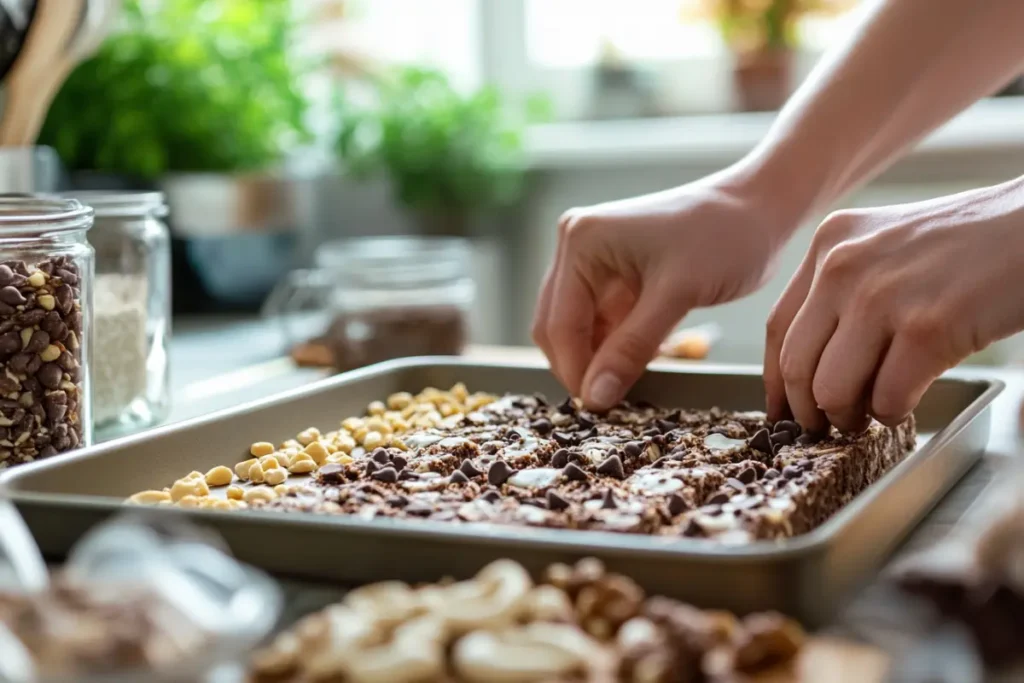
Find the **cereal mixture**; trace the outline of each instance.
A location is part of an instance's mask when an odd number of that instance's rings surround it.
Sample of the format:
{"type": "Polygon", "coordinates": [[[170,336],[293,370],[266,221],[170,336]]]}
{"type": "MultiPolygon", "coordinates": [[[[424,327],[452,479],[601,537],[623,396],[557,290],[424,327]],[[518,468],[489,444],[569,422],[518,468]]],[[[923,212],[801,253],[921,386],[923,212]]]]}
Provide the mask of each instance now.
{"type": "Polygon", "coordinates": [[[644,591],[628,577],[607,573],[599,561],[587,558],[574,566],[552,565],[538,585],[520,565],[504,559],[493,563],[469,581],[413,587],[399,582],[378,583],[350,591],[344,601],[309,616],[280,636],[254,658],[250,666],[251,683],[389,682],[490,683],[501,681],[519,683],[694,683],[737,680],[737,676],[753,675],[793,661],[804,640],[800,626],[775,613],[752,614],[741,620],[729,613],[702,610],[666,598],[645,596],[644,591]]]}
{"type": "Polygon", "coordinates": [[[81,346],[83,331],[79,269],[72,257],[60,256],[40,261],[34,265],[22,260],[9,260],[0,265],[0,468],[28,462],[79,447],[84,441],[82,406],[81,346]]]}
{"type": "Polygon", "coordinates": [[[366,416],[343,419],[341,428],[324,434],[312,427],[283,443],[256,442],[243,462],[191,474],[166,489],[137,493],[129,502],[229,509],[244,507],[291,512],[427,519],[437,521],[585,529],[710,539],[733,544],[788,537],[814,529],[913,450],[915,439],[913,419],[893,429],[875,423],[860,437],[844,437],[835,432],[820,440],[804,434],[794,422],[767,423],[763,413],[664,409],[647,404],[623,404],[602,415],[592,414],[571,399],[554,405],[540,396],[472,394],[459,384],[447,392],[429,388],[416,396],[401,392],[369,406],[366,416]],[[225,497],[211,495],[211,488],[226,487],[225,497]]]}

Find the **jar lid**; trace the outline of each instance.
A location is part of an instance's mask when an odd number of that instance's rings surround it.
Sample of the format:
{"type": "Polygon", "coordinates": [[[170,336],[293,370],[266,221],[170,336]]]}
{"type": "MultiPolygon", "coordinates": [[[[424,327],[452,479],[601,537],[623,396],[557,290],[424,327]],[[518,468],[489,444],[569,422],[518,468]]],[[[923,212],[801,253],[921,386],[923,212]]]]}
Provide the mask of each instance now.
{"type": "Polygon", "coordinates": [[[142,217],[151,216],[162,217],[167,215],[167,207],[163,193],[156,191],[97,191],[80,191],[64,193],[62,196],[73,198],[94,209],[96,217],[102,218],[109,217],[142,217]]]}
{"type": "Polygon", "coordinates": [[[0,193],[0,236],[12,234],[41,233],[86,230],[93,226],[93,209],[72,198],[38,194],[0,193]]]}

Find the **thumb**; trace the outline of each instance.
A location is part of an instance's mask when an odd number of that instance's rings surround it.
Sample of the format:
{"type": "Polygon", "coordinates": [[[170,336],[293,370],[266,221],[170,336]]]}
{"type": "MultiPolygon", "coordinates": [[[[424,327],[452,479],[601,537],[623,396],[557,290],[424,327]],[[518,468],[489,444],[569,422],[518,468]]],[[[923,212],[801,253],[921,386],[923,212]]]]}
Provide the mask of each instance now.
{"type": "Polygon", "coordinates": [[[643,373],[647,365],[657,354],[661,344],[685,313],[687,309],[674,304],[672,297],[659,288],[652,288],[643,293],[621,324],[614,329],[601,345],[589,366],[583,384],[583,399],[588,408],[599,411],[607,410],[623,399],[628,391],[643,373]]]}

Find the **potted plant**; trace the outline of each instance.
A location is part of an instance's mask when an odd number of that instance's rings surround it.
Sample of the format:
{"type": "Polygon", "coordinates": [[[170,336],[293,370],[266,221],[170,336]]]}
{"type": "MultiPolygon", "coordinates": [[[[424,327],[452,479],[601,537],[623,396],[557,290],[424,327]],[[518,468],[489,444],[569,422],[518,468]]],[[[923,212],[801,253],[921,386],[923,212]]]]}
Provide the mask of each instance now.
{"type": "Polygon", "coordinates": [[[381,174],[389,180],[396,202],[408,212],[421,233],[437,235],[469,235],[474,218],[481,210],[512,204],[521,194],[525,168],[522,135],[523,122],[545,116],[545,101],[532,97],[523,117],[509,117],[495,88],[485,87],[468,94],[461,93],[438,71],[415,67],[404,67],[375,76],[373,104],[360,107],[348,101],[341,110],[337,151],[345,169],[359,179],[381,174]]]}
{"type": "Polygon", "coordinates": [[[733,76],[734,88],[738,106],[742,111],[761,111],[778,109],[787,99],[792,87],[793,56],[797,46],[797,24],[800,19],[810,14],[833,15],[847,11],[856,4],[856,0],[689,0],[687,16],[694,16],[693,9],[699,15],[713,20],[734,56],[733,76]]]}
{"type": "Polygon", "coordinates": [[[290,48],[297,21],[290,0],[125,0],[120,23],[98,52],[72,73],[53,102],[40,136],[40,143],[56,149],[76,186],[104,190],[112,187],[157,188],[166,192],[176,237],[202,237],[187,244],[189,265],[213,300],[240,302],[260,299],[280,274],[246,266],[246,260],[267,262],[266,253],[275,253],[279,263],[280,240],[295,229],[292,181],[282,169],[287,151],[313,138],[305,120],[310,107],[301,79],[316,66],[310,61],[300,60],[290,48]],[[213,244],[237,233],[245,233],[245,245],[213,244]],[[253,238],[254,232],[276,237],[253,238]]]}

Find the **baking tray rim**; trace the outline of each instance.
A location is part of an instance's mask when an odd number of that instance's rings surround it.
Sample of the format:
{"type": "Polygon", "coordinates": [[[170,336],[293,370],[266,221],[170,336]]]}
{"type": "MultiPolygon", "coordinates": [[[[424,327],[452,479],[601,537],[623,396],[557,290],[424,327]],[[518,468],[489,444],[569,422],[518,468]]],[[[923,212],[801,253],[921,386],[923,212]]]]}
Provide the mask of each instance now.
{"type": "MultiPolygon", "coordinates": [[[[524,543],[577,554],[598,551],[608,554],[656,557],[670,555],[717,562],[787,561],[826,549],[892,482],[906,476],[973,422],[1005,388],[1004,381],[954,369],[942,375],[943,380],[983,386],[982,392],[924,444],[813,531],[780,541],[762,540],[735,546],[707,543],[699,539],[663,537],[601,531],[519,527],[481,523],[460,525],[426,520],[381,519],[363,520],[350,517],[248,510],[229,511],[135,508],[148,514],[182,514],[188,517],[216,521],[230,518],[322,529],[342,528],[355,533],[439,541],[458,541],[489,545],[524,543]]],[[[387,361],[312,382],[308,384],[191,419],[158,427],[0,473],[0,494],[18,502],[115,512],[134,510],[117,497],[93,495],[38,493],[16,489],[18,480],[38,472],[58,468],[72,461],[102,457],[106,452],[157,440],[166,434],[208,425],[252,410],[263,409],[309,394],[326,392],[360,380],[410,369],[442,366],[540,370],[549,368],[544,360],[520,359],[505,361],[446,356],[420,356],[387,361]]],[[[761,365],[699,362],[653,362],[648,369],[653,372],[685,374],[761,375],[761,365]]]]}

